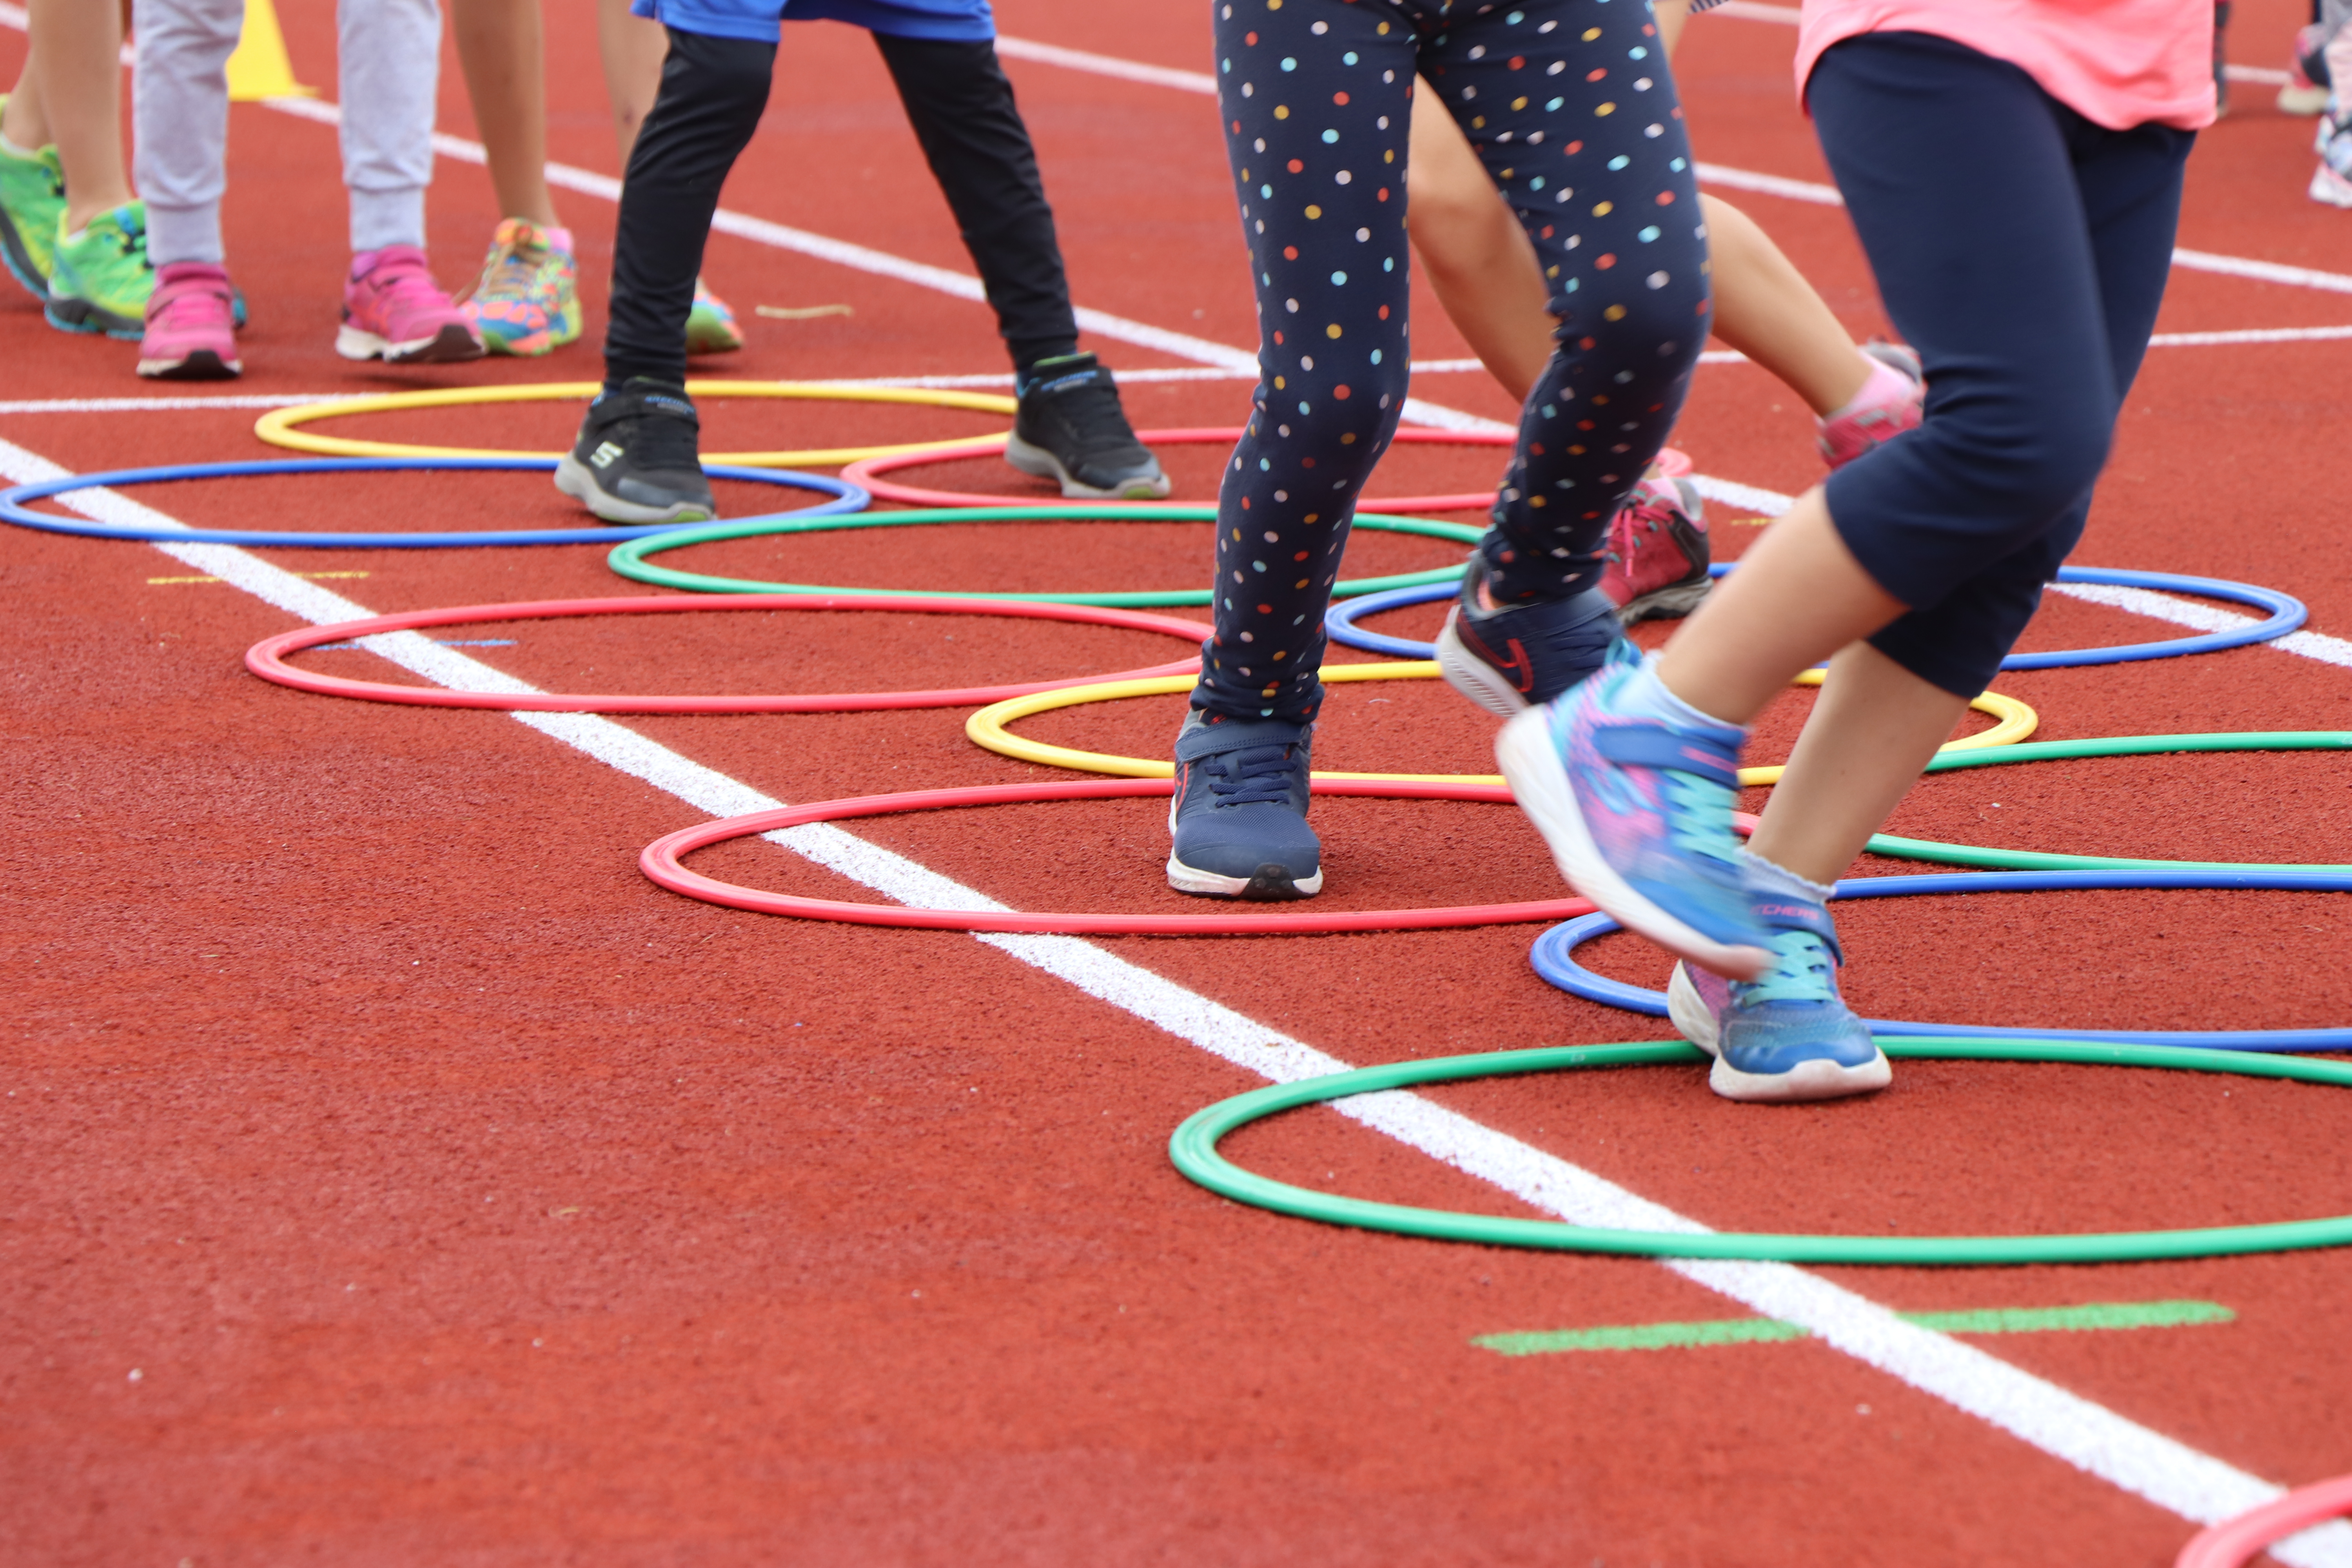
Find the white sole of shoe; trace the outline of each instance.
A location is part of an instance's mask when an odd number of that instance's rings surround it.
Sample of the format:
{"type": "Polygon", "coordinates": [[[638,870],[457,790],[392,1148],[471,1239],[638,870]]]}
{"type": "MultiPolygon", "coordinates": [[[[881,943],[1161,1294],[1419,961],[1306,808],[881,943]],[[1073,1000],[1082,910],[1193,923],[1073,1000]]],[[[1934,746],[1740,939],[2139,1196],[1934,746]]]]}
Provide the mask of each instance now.
{"type": "Polygon", "coordinates": [[[612,496],[596,484],[592,473],[569,453],[560,459],[554,476],[555,488],[580,502],[601,521],[614,523],[642,525],[716,521],[712,510],[693,502],[678,502],[666,508],[649,507],[612,496]]]}
{"type": "Polygon", "coordinates": [[[1698,994],[1685,965],[1677,961],[1667,988],[1669,1022],[1690,1042],[1712,1058],[1718,1056],[1718,1026],[1714,1014],[1698,994]]]}
{"type": "Polygon", "coordinates": [[[1850,1068],[1826,1060],[1807,1061],[1783,1074],[1752,1075],[1740,1072],[1718,1055],[1709,1073],[1709,1088],[1719,1097],[1748,1103],[1795,1103],[1843,1098],[1884,1089],[1892,1082],[1891,1064],[1881,1051],[1869,1062],[1850,1068]]]}
{"type": "Polygon", "coordinates": [[[1267,878],[1265,868],[1251,878],[1235,878],[1198,869],[1182,864],[1171,852],[1166,865],[1167,880],[1172,889],[1188,894],[1257,901],[1285,901],[1318,895],[1324,879],[1320,867],[1312,877],[1302,879],[1267,878]]]}
{"type": "Polygon", "coordinates": [[[1459,606],[1450,611],[1446,622],[1435,642],[1436,658],[1445,682],[1476,706],[1507,720],[1528,710],[1530,704],[1500,672],[1468,650],[1456,633],[1459,606]]]}
{"type": "Polygon", "coordinates": [[[354,361],[381,360],[388,363],[460,363],[484,358],[484,344],[467,328],[454,322],[444,326],[433,337],[399,343],[347,324],[340,326],[334,348],[339,356],[354,361]]]}
{"type": "Polygon", "coordinates": [[[1009,465],[1029,476],[1055,479],[1066,499],[1113,500],[1155,500],[1167,498],[1173,483],[1163,474],[1155,479],[1133,481],[1115,489],[1097,489],[1076,479],[1051,452],[1024,441],[1017,435],[1008,438],[1004,457],[1009,465]]]}
{"type": "Polygon", "coordinates": [[[1715,973],[1739,980],[1758,979],[1772,966],[1775,955],[1761,947],[1727,945],[1712,940],[1659,907],[1630,886],[1601,856],[1580,813],[1564,768],[1552,746],[1546,710],[1531,708],[1505,724],[1495,743],[1498,764],[1517,800],[1550,847],[1557,865],[1572,888],[1623,926],[1715,973]]]}

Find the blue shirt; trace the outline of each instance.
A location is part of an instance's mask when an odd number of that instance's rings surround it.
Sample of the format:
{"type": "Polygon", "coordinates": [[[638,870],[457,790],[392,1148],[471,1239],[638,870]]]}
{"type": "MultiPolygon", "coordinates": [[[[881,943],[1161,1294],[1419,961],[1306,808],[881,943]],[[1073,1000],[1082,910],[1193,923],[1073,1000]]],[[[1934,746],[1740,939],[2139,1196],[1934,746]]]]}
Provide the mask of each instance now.
{"type": "Polygon", "coordinates": [[[780,20],[837,20],[886,35],[950,41],[988,41],[996,37],[989,0],[633,0],[632,12],[683,32],[769,43],[780,42],[780,20]]]}

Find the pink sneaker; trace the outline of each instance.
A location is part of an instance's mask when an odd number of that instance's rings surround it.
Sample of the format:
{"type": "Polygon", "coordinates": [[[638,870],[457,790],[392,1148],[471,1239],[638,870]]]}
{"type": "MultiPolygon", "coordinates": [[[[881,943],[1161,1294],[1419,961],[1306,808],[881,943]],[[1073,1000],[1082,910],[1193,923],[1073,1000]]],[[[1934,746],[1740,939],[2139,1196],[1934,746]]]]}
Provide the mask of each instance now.
{"type": "Polygon", "coordinates": [[[391,363],[446,363],[478,359],[486,352],[472,324],[432,279],[425,252],[415,246],[397,245],[355,256],[345,289],[343,319],[335,345],[338,354],[352,360],[378,359],[391,363]]]}
{"type": "Polygon", "coordinates": [[[1629,626],[1646,618],[1674,618],[1688,615],[1710,589],[1710,551],[1702,499],[1686,479],[1654,477],[1640,482],[1611,521],[1607,536],[1606,562],[1599,590],[1617,606],[1621,624],[1629,626]]]}
{"type": "Polygon", "coordinates": [[[235,292],[225,268],[212,263],[177,262],[159,268],[146,310],[137,374],[157,379],[197,380],[234,378],[242,373],[234,341],[235,292]]]}
{"type": "Polygon", "coordinates": [[[1874,342],[1860,351],[1871,363],[1871,373],[1857,395],[1843,408],[1816,421],[1820,452],[1832,469],[1839,468],[1922,422],[1925,383],[1917,354],[1906,347],[1874,342]]]}

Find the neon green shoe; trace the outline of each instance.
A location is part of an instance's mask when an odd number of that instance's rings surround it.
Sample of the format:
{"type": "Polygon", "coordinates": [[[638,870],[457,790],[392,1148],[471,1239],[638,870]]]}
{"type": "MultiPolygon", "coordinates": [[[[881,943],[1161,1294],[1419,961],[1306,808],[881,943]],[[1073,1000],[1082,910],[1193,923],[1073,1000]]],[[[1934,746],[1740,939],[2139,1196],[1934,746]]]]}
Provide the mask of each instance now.
{"type": "Polygon", "coordinates": [[[739,351],[745,343],[733,311],[724,300],[709,291],[698,276],[687,332],[687,353],[691,356],[739,351]]]}
{"type": "Polygon", "coordinates": [[[583,316],[576,291],[576,268],[568,231],[542,228],[518,217],[499,222],[480,276],[460,305],[491,353],[532,358],[577,341],[583,332],[583,316]]]}
{"type": "MultiPolygon", "coordinates": [[[[37,297],[47,300],[58,223],[65,208],[63,174],[56,148],[48,145],[28,159],[0,152],[0,253],[13,277],[37,297]]],[[[7,95],[0,94],[0,107],[5,104],[7,95]]]]}
{"type": "Polygon", "coordinates": [[[64,212],[59,212],[49,279],[47,318],[51,324],[68,331],[96,333],[135,342],[143,336],[146,308],[155,283],[147,248],[143,203],[136,200],[95,217],[79,237],[66,234],[64,212]]]}

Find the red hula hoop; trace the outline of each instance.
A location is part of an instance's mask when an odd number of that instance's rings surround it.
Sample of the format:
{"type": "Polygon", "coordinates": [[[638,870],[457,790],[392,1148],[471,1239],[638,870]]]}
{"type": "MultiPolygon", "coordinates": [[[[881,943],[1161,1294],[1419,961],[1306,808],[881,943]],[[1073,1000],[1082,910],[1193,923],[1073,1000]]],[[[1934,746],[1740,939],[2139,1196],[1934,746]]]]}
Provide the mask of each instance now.
{"type": "Polygon", "coordinates": [[[1120,673],[1006,685],[900,692],[730,696],[685,696],[471,692],[351,679],[299,669],[283,662],[285,656],[319,645],[384,633],[461,624],[626,614],[699,613],[754,610],[906,611],[1040,619],[1159,632],[1197,644],[1209,631],[1205,623],[1133,610],[1041,603],[856,595],[669,595],[479,605],[415,611],[295,630],[265,639],[247,650],[246,666],[253,674],[277,684],[318,694],[410,705],[497,710],[699,714],[850,711],[987,704],[1024,694],[1088,684],[1189,673],[1198,668],[1198,656],[1120,673]]]}
{"type": "Polygon", "coordinates": [[[2205,1530],[2189,1542],[2176,1559],[2175,1568],[2241,1568],[2270,1545],[2288,1536],[2352,1511],[2352,1476],[2345,1476],[2293,1491],[2278,1500],[2205,1530]]]}
{"type": "MultiPolygon", "coordinates": [[[[1002,505],[1021,498],[977,492],[932,489],[898,483],[881,476],[899,469],[937,462],[1002,454],[1003,439],[999,437],[926,451],[866,458],[843,468],[840,478],[868,490],[877,500],[929,508],[1002,505]]],[[[1490,491],[1360,499],[1356,504],[1360,511],[1391,514],[1490,509],[1496,493],[1490,491]]],[[[1393,443],[1510,447],[1516,436],[1430,429],[1417,426],[1398,429],[1393,443]]],[[[1239,427],[1205,427],[1142,431],[1137,437],[1144,445],[1233,444],[1244,434],[1239,427]]],[[[1693,465],[1687,455],[1670,447],[1661,451],[1656,461],[1661,472],[1672,476],[1690,473],[1693,465]]],[[[1115,502],[1121,512],[1147,512],[1160,505],[1197,503],[1115,502]]]]}
{"type": "MultiPolygon", "coordinates": [[[[640,851],[639,869],[658,886],[697,900],[757,912],[877,926],[969,931],[1093,935],[1286,935],[1434,929],[1565,920],[1593,911],[1589,900],[1572,898],[1500,904],[1388,910],[1195,915],[1041,914],[1014,911],[971,911],[869,904],[773,893],[718,880],[683,867],[680,857],[718,842],[815,823],[915,811],[1049,801],[1165,797],[1172,793],[1171,780],[1131,779],[959,787],[845,798],[716,820],[667,835],[640,851]]],[[[1496,785],[1335,780],[1314,783],[1315,795],[1511,803],[1507,790],[1496,785]]]]}

